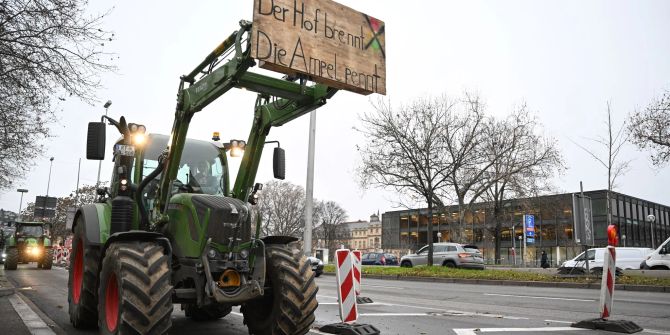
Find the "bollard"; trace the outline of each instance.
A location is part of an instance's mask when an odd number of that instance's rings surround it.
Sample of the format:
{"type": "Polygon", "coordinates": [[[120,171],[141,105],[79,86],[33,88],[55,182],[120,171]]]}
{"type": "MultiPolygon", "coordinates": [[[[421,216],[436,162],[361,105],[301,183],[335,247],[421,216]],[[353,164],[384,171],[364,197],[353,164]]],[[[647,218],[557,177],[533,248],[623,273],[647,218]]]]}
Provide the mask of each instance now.
{"type": "MultiPolygon", "coordinates": [[[[359,271],[354,265],[354,253],[347,249],[338,249],[335,254],[336,274],[339,307],[341,323],[330,324],[321,327],[319,330],[326,333],[348,335],[375,335],[380,334],[379,330],[374,326],[365,324],[356,324],[358,317],[356,286],[354,275],[355,271],[359,271]]],[[[360,262],[360,250],[358,258],[360,262]]]]}
{"type": "Polygon", "coordinates": [[[618,239],[615,225],[611,225],[607,227],[608,243],[607,251],[604,255],[601,285],[600,306],[600,318],[583,320],[572,324],[571,327],[591,329],[598,329],[615,332],[626,333],[634,333],[644,330],[633,322],[624,320],[609,320],[612,313],[612,309],[616,269],[616,254],[615,247],[618,243],[618,239]]]}

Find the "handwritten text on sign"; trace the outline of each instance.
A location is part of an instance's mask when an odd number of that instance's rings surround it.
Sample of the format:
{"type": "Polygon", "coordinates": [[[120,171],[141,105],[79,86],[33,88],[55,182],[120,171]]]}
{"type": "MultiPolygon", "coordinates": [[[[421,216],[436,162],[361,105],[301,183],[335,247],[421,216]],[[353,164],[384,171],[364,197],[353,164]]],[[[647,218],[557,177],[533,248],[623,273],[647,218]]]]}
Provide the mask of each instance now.
{"type": "Polygon", "coordinates": [[[314,81],[363,94],[377,93],[386,94],[385,43],[384,22],[330,0],[254,0],[254,19],[252,33],[252,56],[260,61],[260,67],[288,74],[301,73],[309,75],[314,81]]]}

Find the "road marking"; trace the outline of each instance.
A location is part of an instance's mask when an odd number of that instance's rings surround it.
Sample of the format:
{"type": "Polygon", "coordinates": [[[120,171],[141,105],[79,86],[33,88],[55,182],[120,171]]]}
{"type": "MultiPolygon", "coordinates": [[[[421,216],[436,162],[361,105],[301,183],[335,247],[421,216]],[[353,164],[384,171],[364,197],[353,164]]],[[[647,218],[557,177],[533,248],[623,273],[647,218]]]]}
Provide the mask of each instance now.
{"type": "Polygon", "coordinates": [[[391,289],[403,290],[407,288],[391,286],[373,285],[364,285],[364,287],[384,288],[391,289]]]}
{"type": "Polygon", "coordinates": [[[553,320],[544,320],[545,322],[562,323],[568,324],[572,324],[574,322],[569,321],[553,320]]]}
{"type": "Polygon", "coordinates": [[[537,328],[487,328],[465,329],[452,329],[458,335],[477,335],[478,333],[493,332],[543,332],[566,331],[570,331],[579,330],[578,328],[566,327],[541,327],[537,328]]]}
{"type": "Polygon", "coordinates": [[[422,313],[361,313],[358,315],[363,316],[432,316],[436,314],[422,313]]]}
{"type": "Polygon", "coordinates": [[[28,306],[18,294],[15,294],[11,296],[10,295],[9,300],[12,305],[14,309],[20,317],[25,325],[32,335],[56,335],[49,326],[28,306]]]}
{"type": "Polygon", "coordinates": [[[666,335],[670,334],[670,331],[665,331],[649,329],[645,329],[641,332],[645,333],[658,334],[662,334],[666,335]]]}
{"type": "Polygon", "coordinates": [[[489,293],[485,293],[482,295],[491,296],[513,297],[523,298],[538,299],[555,300],[574,301],[593,302],[596,300],[590,299],[585,299],[567,298],[549,297],[535,296],[515,295],[499,294],[489,293]]]}

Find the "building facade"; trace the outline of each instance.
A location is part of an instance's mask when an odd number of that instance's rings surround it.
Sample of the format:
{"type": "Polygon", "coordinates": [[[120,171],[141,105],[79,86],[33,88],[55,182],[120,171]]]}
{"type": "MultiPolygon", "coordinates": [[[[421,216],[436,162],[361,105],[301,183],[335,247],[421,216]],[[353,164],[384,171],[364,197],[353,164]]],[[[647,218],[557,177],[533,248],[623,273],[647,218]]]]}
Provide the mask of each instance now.
{"type": "Polygon", "coordinates": [[[370,252],[381,251],[382,245],[382,226],[378,215],[374,214],[370,216],[370,221],[363,221],[361,220],[341,223],[347,230],[349,235],[344,247],[348,248],[361,250],[363,252],[370,252]]]}
{"type": "MultiPolygon", "coordinates": [[[[574,242],[573,193],[510,200],[505,203],[497,221],[502,222],[501,239],[501,264],[539,264],[541,252],[546,251],[552,265],[556,266],[566,260],[572,258],[581,252],[581,247],[574,242]],[[535,215],[535,243],[523,245],[523,218],[525,214],[535,215]]],[[[496,222],[491,203],[478,203],[465,213],[463,223],[458,225],[459,215],[457,205],[435,210],[430,221],[427,209],[417,209],[387,212],[382,214],[382,248],[412,251],[428,243],[428,223],[433,225],[433,241],[451,241],[457,228],[462,237],[461,241],[476,245],[482,250],[487,263],[494,263],[494,234],[496,222]]],[[[612,223],[618,227],[620,246],[655,248],[670,235],[670,207],[611,191],[611,203],[612,223]],[[656,218],[653,222],[647,217],[651,214],[656,218]]],[[[607,242],[606,232],[607,224],[607,190],[584,192],[592,199],[595,246],[605,246],[607,242]]]]}

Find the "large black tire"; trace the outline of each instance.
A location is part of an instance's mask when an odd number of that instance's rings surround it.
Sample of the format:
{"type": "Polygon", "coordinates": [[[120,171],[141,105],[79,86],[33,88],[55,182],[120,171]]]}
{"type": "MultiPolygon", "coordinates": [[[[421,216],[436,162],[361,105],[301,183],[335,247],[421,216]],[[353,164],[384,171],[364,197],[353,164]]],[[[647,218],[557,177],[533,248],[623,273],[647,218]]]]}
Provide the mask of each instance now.
{"type": "Polygon", "coordinates": [[[18,251],[17,248],[9,248],[8,247],[7,252],[6,260],[4,265],[4,269],[9,270],[16,270],[19,259],[18,251]]]}
{"type": "Polygon", "coordinates": [[[308,332],[315,318],[314,312],[318,306],[316,296],[318,289],[316,285],[310,262],[301,253],[298,249],[291,248],[285,245],[267,245],[266,250],[266,289],[265,294],[262,298],[251,301],[242,305],[241,310],[244,316],[244,322],[249,329],[250,334],[261,335],[302,335],[308,332]]]}
{"type": "Polygon", "coordinates": [[[69,314],[71,322],[75,328],[95,328],[97,325],[98,314],[97,305],[98,301],[97,290],[97,285],[100,254],[99,248],[87,244],[84,229],[85,222],[80,216],[75,225],[72,249],[70,256],[70,261],[68,285],[68,292],[69,314]]]}
{"type": "Polygon", "coordinates": [[[164,253],[163,247],[153,242],[145,242],[133,241],[114,243],[107,249],[100,274],[99,297],[99,310],[98,325],[101,334],[132,334],[155,335],[167,333],[171,325],[171,314],[173,309],[172,296],[171,275],[169,265],[169,256],[164,253]]]}
{"type": "Polygon", "coordinates": [[[50,270],[52,268],[53,260],[53,248],[49,248],[45,250],[45,257],[41,263],[38,264],[40,264],[42,269],[46,270],[50,270]]]}
{"type": "Polygon", "coordinates": [[[413,267],[412,263],[410,261],[404,260],[406,261],[402,261],[400,266],[403,267],[409,268],[413,267]]]}
{"type": "Polygon", "coordinates": [[[220,305],[213,305],[205,307],[200,308],[193,304],[188,304],[184,306],[185,315],[196,321],[211,321],[219,319],[224,317],[229,314],[232,310],[232,306],[220,305]]]}

